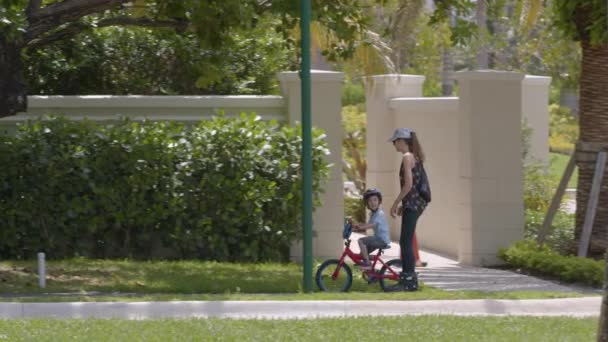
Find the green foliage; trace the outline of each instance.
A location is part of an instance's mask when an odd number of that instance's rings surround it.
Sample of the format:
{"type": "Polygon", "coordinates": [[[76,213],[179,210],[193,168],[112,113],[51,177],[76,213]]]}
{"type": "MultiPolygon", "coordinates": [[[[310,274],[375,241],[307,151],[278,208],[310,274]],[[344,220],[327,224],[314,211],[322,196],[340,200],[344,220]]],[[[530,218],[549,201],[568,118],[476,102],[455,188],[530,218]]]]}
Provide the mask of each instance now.
{"type": "Polygon", "coordinates": [[[450,12],[458,18],[451,30],[451,40],[454,44],[463,45],[467,43],[477,30],[477,25],[473,21],[462,19],[470,16],[475,7],[475,3],[470,0],[446,0],[442,1],[434,1],[436,8],[431,17],[430,18],[430,24],[434,25],[447,22],[450,19],[450,12]]]}
{"type": "Polygon", "coordinates": [[[499,257],[505,261],[511,266],[524,269],[535,273],[553,277],[563,281],[582,283],[595,286],[599,286],[603,283],[605,262],[573,256],[564,256],[552,251],[550,247],[546,246],[539,246],[535,241],[527,240],[522,240],[508,248],[504,249],[499,252],[499,257]]]}
{"type": "MultiPolygon", "coordinates": [[[[574,214],[570,214],[558,209],[558,211],[553,219],[550,232],[545,239],[545,244],[553,250],[561,254],[566,254],[570,252],[574,241],[574,214]]],[[[536,240],[546,215],[546,211],[537,211],[529,209],[525,209],[525,223],[524,238],[532,240],[536,240]]]]}
{"type": "MultiPolygon", "coordinates": [[[[524,166],[524,193],[525,225],[524,234],[526,238],[536,239],[558,185],[559,179],[554,175],[548,173],[545,166],[534,164],[524,166]]],[[[546,238],[546,243],[557,251],[566,253],[571,246],[574,236],[574,216],[559,209],[553,220],[549,233],[546,238]]]]}
{"type": "Polygon", "coordinates": [[[63,95],[82,94],[140,94],[144,95],[171,94],[265,94],[278,92],[275,73],[289,69],[290,52],[284,45],[278,34],[270,29],[273,20],[266,20],[265,24],[251,30],[233,33],[233,44],[211,49],[203,47],[194,34],[178,35],[169,30],[153,30],[141,28],[112,27],[84,33],[70,40],[63,41],[43,49],[28,51],[24,56],[27,83],[30,94],[59,94],[63,95]]]}
{"type": "Polygon", "coordinates": [[[23,10],[27,4],[27,0],[2,0],[0,3],[0,35],[4,35],[10,41],[17,40],[27,25],[27,19],[23,10]]]}
{"type": "MultiPolygon", "coordinates": [[[[281,127],[273,122],[262,122],[258,117],[242,115],[240,119],[217,117],[189,129],[175,123],[157,122],[134,123],[126,120],[107,126],[98,126],[86,121],[78,122],[55,118],[49,121],[34,121],[22,126],[15,137],[3,137],[0,146],[0,254],[3,258],[31,258],[39,251],[46,251],[52,259],[80,255],[92,257],[177,258],[200,258],[216,260],[285,260],[290,242],[300,236],[300,145],[299,127],[281,127]]],[[[313,156],[313,185],[317,205],[321,182],[329,172],[324,156],[328,152],[321,133],[315,129],[313,156]]]]}
{"type": "MultiPolygon", "coordinates": [[[[565,170],[570,159],[570,156],[568,155],[557,153],[549,153],[550,161],[550,173],[557,179],[561,179],[563,176],[565,170]]],[[[578,169],[575,165],[574,171],[568,183],[567,188],[577,188],[578,184],[578,169]]]]}
{"type": "Polygon", "coordinates": [[[577,120],[571,114],[568,108],[554,104],[549,106],[550,118],[549,135],[550,133],[549,139],[550,151],[569,154],[573,151],[579,134],[579,126],[577,120]]]}
{"type": "Polygon", "coordinates": [[[350,217],[356,222],[366,222],[366,207],[362,198],[344,197],[345,211],[345,217],[350,217]]]}
{"type": "MultiPolygon", "coordinates": [[[[525,225],[524,234],[526,238],[532,239],[536,239],[552,200],[559,182],[559,176],[549,172],[546,165],[540,164],[528,157],[532,130],[525,121],[522,124],[522,158],[524,162],[524,193],[525,225]]],[[[550,233],[546,237],[546,243],[557,251],[566,252],[570,246],[574,237],[574,215],[559,210],[553,220],[550,233]]]]}
{"type": "Polygon", "coordinates": [[[524,205],[526,209],[537,211],[546,212],[550,204],[554,191],[557,187],[559,180],[548,173],[546,166],[537,164],[532,164],[524,166],[524,205]]]}
{"type": "Polygon", "coordinates": [[[360,83],[354,83],[348,79],[344,84],[342,91],[342,106],[365,106],[365,91],[363,85],[360,83]]]}
{"type": "MultiPolygon", "coordinates": [[[[565,0],[551,1],[552,5],[543,6],[541,0],[509,0],[487,1],[487,22],[480,29],[475,21],[470,19],[475,13],[476,3],[470,0],[445,0],[435,2],[437,6],[431,17],[431,24],[438,31],[449,23],[448,31],[452,33],[448,43],[453,43],[452,53],[456,70],[477,68],[475,56],[482,47],[489,52],[489,68],[501,70],[517,71],[534,75],[547,75],[552,77],[552,86],[558,88],[567,87],[576,89],[580,72],[581,53],[580,46],[554,24],[560,12],[559,3],[580,3],[586,0],[571,1],[565,0]],[[454,22],[450,23],[450,13],[456,16],[454,22]],[[524,3],[535,6],[523,6],[524,3]]],[[[570,16],[567,21],[571,21],[575,18],[570,16]]]]}
{"type": "Polygon", "coordinates": [[[449,48],[451,44],[450,37],[450,29],[447,23],[440,23],[434,26],[427,25],[429,19],[428,15],[422,15],[416,19],[416,26],[413,34],[415,38],[407,48],[407,52],[405,57],[408,62],[408,66],[404,70],[405,73],[425,76],[425,81],[423,85],[423,96],[442,96],[441,79],[442,53],[445,49],[449,48]]]}
{"type": "Polygon", "coordinates": [[[366,113],[360,110],[358,106],[351,105],[342,107],[342,123],[344,135],[342,143],[343,147],[343,171],[348,180],[352,181],[361,193],[365,190],[366,170],[367,166],[365,153],[366,149],[366,113]]]}
{"type": "Polygon", "coordinates": [[[605,44],[608,42],[607,11],[608,10],[606,1],[600,0],[555,0],[551,2],[555,12],[554,24],[575,40],[586,41],[596,44],[605,44]]]}
{"type": "MultiPolygon", "coordinates": [[[[260,22],[262,17],[267,14],[280,19],[273,27],[286,38],[299,23],[300,7],[298,3],[290,0],[284,0],[261,2],[257,0],[208,0],[204,1],[148,0],[140,0],[125,4],[117,1],[113,6],[101,6],[94,2],[88,5],[82,4],[74,9],[61,12],[51,12],[44,18],[47,31],[53,32],[66,24],[77,23],[80,29],[92,29],[103,24],[103,20],[109,18],[133,18],[180,24],[187,23],[186,27],[178,30],[194,33],[204,47],[213,49],[223,46],[232,45],[234,29],[253,30],[260,22]],[[80,13],[91,14],[83,17],[80,13]]],[[[329,29],[336,37],[336,42],[325,52],[329,57],[343,58],[351,55],[356,45],[355,38],[364,31],[367,23],[366,5],[357,0],[314,0],[312,6],[312,19],[329,29]]],[[[29,35],[31,27],[27,25],[40,18],[26,16],[27,0],[3,0],[0,14],[1,24],[0,29],[7,27],[14,31],[22,31],[28,39],[45,38],[45,36],[29,35]]],[[[284,40],[290,44],[294,43],[294,39],[284,40]]],[[[49,2],[43,2],[43,6],[48,6],[49,2]]],[[[69,33],[64,37],[70,37],[69,33]]]]}

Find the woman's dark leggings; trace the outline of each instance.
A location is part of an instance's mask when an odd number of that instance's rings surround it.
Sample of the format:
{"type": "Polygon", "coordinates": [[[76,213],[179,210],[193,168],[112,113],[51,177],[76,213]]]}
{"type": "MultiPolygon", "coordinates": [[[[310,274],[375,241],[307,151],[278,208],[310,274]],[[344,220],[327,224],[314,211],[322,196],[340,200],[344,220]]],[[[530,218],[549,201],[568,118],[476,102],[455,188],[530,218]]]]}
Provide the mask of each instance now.
{"type": "Polygon", "coordinates": [[[405,209],[402,215],[400,242],[402,264],[404,273],[413,273],[415,270],[415,258],[413,248],[413,239],[419,214],[419,213],[411,209],[405,209]]]}

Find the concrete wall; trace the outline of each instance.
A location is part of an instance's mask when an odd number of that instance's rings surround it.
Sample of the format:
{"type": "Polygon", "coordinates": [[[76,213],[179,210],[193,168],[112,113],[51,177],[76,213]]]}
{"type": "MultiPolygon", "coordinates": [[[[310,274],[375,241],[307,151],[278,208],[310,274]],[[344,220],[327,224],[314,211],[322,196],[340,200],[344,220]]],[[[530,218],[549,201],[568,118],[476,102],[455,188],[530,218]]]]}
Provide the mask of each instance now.
{"type": "MultiPolygon", "coordinates": [[[[315,210],[313,221],[314,236],[313,245],[313,255],[319,259],[336,258],[342,252],[342,236],[344,213],[344,204],[342,170],[342,136],[341,113],[341,93],[343,78],[343,73],[326,71],[315,71],[312,75],[311,109],[313,126],[323,128],[327,134],[326,140],[331,152],[327,159],[332,165],[329,178],[324,186],[323,205],[315,210]]],[[[279,75],[282,91],[285,97],[289,123],[301,122],[301,88],[300,79],[297,72],[286,72],[279,75]]],[[[299,241],[291,248],[291,256],[293,260],[301,261],[302,257],[302,245],[299,241]]]]}
{"type": "Polygon", "coordinates": [[[549,113],[548,108],[549,92],[549,88],[551,81],[551,77],[525,75],[522,85],[522,114],[528,125],[533,130],[530,139],[530,157],[535,161],[548,165],[549,163],[549,145],[548,141],[549,135],[549,113]]]}
{"type": "MultiPolygon", "coordinates": [[[[413,127],[418,135],[426,157],[425,168],[432,187],[432,203],[420,218],[417,233],[418,242],[423,246],[455,257],[458,253],[458,245],[459,233],[454,223],[458,209],[459,188],[457,180],[459,136],[458,108],[459,100],[456,96],[447,98],[395,98],[390,101],[390,107],[394,115],[395,127],[413,127]]],[[[399,153],[395,152],[391,144],[385,142],[385,149],[393,149],[391,156],[394,170],[397,170],[397,174],[391,177],[394,183],[391,193],[391,198],[395,198],[398,194],[399,186],[397,175],[402,159],[399,153]]],[[[400,219],[394,221],[391,229],[398,238],[400,231],[400,219]]]]}
{"type": "MultiPolygon", "coordinates": [[[[388,215],[392,201],[398,194],[398,181],[395,167],[398,156],[391,145],[387,141],[396,126],[394,110],[390,108],[392,99],[402,97],[422,97],[422,85],[425,77],[416,75],[401,75],[389,74],[369,77],[365,79],[366,87],[367,133],[366,139],[367,143],[367,161],[366,184],[368,188],[377,188],[382,191],[384,199],[384,208],[388,215]]],[[[392,240],[398,239],[400,229],[397,220],[389,219],[392,240]]]]}
{"type": "MultiPolygon", "coordinates": [[[[401,157],[387,141],[395,127],[408,127],[417,131],[427,158],[425,165],[430,179],[433,195],[433,201],[420,219],[417,229],[417,236],[422,246],[454,257],[464,264],[489,265],[500,263],[495,254],[498,250],[523,237],[523,176],[521,154],[521,121],[524,112],[535,133],[532,143],[534,154],[541,159],[548,154],[547,138],[548,126],[548,79],[533,77],[525,79],[523,74],[494,71],[457,72],[460,94],[460,98],[420,98],[423,78],[412,75],[382,75],[374,77],[367,87],[368,143],[368,185],[379,187],[385,194],[387,207],[391,204],[399,190],[398,173],[401,157]]],[[[399,234],[399,219],[391,222],[391,235],[396,239],[399,234]]]]}
{"type": "Polygon", "coordinates": [[[515,241],[523,238],[524,216],[523,201],[523,171],[521,153],[522,87],[524,75],[519,73],[492,71],[475,71],[456,74],[460,90],[459,113],[460,150],[459,155],[459,218],[458,222],[460,238],[458,260],[463,263],[477,265],[489,265],[499,263],[496,254],[500,248],[506,247],[515,241]]]}
{"type": "MultiPolygon", "coordinates": [[[[296,72],[285,72],[278,75],[283,96],[115,96],[103,95],[81,96],[29,96],[29,112],[0,119],[0,131],[14,131],[17,123],[53,114],[61,114],[76,120],[88,119],[98,121],[113,121],[124,115],[134,120],[172,120],[187,123],[195,123],[223,112],[227,116],[235,117],[244,112],[248,113],[255,112],[265,120],[275,120],[292,124],[301,120],[300,80],[296,72]]],[[[312,70],[312,116],[313,126],[323,129],[327,135],[326,139],[331,153],[327,158],[332,165],[329,180],[324,184],[325,192],[322,196],[322,206],[313,213],[313,228],[316,234],[313,240],[313,256],[317,258],[337,257],[342,249],[341,233],[343,226],[344,210],[341,171],[342,128],[341,123],[341,93],[343,74],[338,72],[329,72],[312,70]]],[[[291,255],[294,260],[302,260],[301,242],[294,242],[291,255]]]]}

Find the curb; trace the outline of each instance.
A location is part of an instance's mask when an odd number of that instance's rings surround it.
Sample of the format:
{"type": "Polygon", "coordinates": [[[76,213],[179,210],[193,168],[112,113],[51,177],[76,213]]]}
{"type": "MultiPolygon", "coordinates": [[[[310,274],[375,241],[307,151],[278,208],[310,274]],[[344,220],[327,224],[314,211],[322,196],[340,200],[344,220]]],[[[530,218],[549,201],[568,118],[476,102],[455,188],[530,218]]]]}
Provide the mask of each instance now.
{"type": "Polygon", "coordinates": [[[601,297],[585,297],[541,300],[432,300],[410,301],[254,301],[186,301],[164,302],[81,302],[59,303],[0,303],[0,319],[41,318],[76,319],[97,318],[108,319],[112,318],[125,319],[198,318],[270,319],[292,319],[369,316],[445,315],[472,316],[553,316],[596,317],[600,315],[601,297]]]}

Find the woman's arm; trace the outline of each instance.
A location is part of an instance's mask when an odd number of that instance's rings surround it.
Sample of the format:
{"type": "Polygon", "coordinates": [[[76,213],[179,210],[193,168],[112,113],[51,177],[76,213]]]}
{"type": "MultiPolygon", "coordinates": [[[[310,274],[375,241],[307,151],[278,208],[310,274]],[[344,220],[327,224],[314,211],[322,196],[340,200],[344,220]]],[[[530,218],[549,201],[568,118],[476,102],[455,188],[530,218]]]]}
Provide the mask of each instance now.
{"type": "Polygon", "coordinates": [[[414,165],[414,161],[413,157],[410,153],[406,153],[403,158],[403,164],[404,180],[405,180],[402,188],[393,205],[391,209],[391,215],[394,219],[398,214],[398,209],[401,202],[410,191],[413,184],[413,180],[412,169],[414,165]]]}

